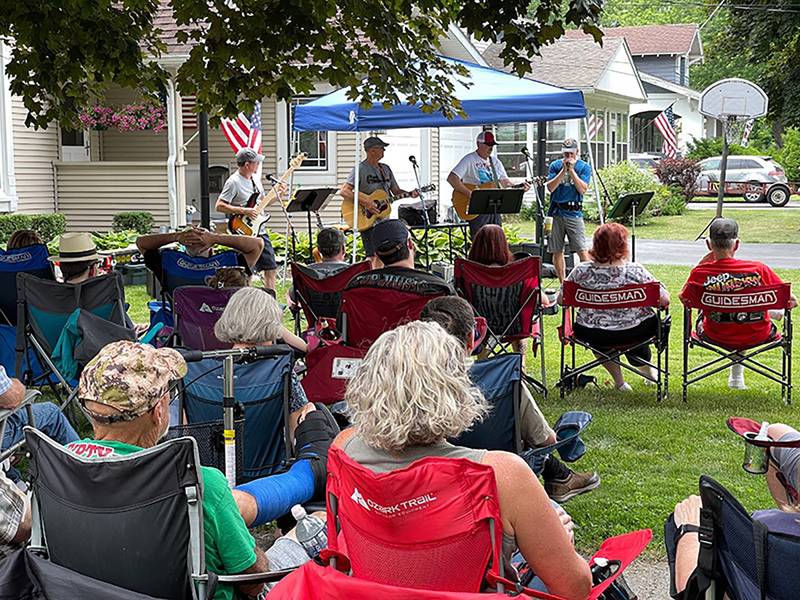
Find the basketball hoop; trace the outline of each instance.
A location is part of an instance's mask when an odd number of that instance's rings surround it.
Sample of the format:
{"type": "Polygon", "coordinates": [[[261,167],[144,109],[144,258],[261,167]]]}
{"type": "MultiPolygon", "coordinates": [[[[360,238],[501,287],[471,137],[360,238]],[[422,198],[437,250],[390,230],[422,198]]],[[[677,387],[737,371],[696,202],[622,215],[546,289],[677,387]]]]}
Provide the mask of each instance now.
{"type": "Polygon", "coordinates": [[[767,114],[768,104],[768,98],[766,94],[758,85],[744,79],[732,78],[719,81],[707,87],[700,96],[700,113],[721,122],[723,127],[723,147],[720,168],[720,176],[716,218],[721,217],[725,188],[728,150],[729,142],[740,142],[747,122],[767,114]]]}

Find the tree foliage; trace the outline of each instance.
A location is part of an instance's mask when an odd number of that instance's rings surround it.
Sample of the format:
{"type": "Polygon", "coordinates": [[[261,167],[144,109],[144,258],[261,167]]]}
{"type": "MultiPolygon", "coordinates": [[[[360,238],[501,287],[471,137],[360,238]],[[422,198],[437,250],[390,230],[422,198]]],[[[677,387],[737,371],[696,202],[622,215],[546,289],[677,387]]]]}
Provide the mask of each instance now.
{"type": "MultiPolygon", "coordinates": [[[[454,117],[462,110],[453,95],[453,78],[465,75],[464,69],[441,60],[440,42],[451,25],[459,25],[481,41],[505,41],[502,58],[520,76],[530,71],[530,62],[523,57],[537,54],[540,47],[560,37],[567,27],[580,27],[598,39],[602,0],[518,0],[500,0],[490,3],[474,0],[234,0],[171,0],[174,15],[181,28],[178,39],[194,44],[188,59],[176,72],[180,91],[197,96],[197,106],[217,117],[250,109],[255,101],[272,96],[285,100],[312,92],[318,82],[349,88],[350,96],[365,102],[422,102],[426,109],[454,117]]],[[[54,120],[75,126],[77,114],[99,96],[103,86],[110,81],[152,93],[160,92],[168,75],[162,66],[147,57],[158,57],[165,49],[153,24],[159,2],[155,0],[40,0],[36,2],[3,2],[0,11],[0,35],[14,39],[8,71],[12,92],[23,97],[31,122],[42,127],[54,120]]]]}

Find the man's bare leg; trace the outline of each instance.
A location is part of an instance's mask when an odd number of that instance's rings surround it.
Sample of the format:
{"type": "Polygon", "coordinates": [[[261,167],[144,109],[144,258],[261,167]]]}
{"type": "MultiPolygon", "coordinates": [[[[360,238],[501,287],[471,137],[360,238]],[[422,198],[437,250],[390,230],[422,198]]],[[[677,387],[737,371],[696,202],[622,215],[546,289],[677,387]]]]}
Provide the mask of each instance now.
{"type": "Polygon", "coordinates": [[[553,264],[558,278],[560,282],[563,282],[566,276],[565,271],[566,267],[565,262],[564,252],[553,252],[552,255],[553,264]]]}
{"type": "Polygon", "coordinates": [[[261,273],[262,281],[265,289],[271,290],[275,291],[276,287],[276,277],[277,269],[272,269],[270,270],[262,270],[261,273]]]}

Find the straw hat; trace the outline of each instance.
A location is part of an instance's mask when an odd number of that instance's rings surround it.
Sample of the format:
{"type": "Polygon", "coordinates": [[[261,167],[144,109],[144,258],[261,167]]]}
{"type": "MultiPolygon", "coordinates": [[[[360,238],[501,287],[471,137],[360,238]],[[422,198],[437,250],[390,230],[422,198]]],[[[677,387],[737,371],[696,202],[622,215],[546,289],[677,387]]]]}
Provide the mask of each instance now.
{"type": "Polygon", "coordinates": [[[65,263],[98,260],[102,257],[98,255],[96,246],[90,233],[80,232],[78,233],[68,233],[62,234],[59,238],[59,254],[49,257],[49,261],[65,263]]]}

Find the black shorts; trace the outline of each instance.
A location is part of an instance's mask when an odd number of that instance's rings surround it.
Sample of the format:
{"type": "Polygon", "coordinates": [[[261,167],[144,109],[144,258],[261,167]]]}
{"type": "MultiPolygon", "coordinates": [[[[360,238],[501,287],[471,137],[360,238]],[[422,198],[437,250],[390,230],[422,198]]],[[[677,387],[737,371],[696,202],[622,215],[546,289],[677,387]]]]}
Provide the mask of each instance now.
{"type": "Polygon", "coordinates": [[[264,242],[264,247],[260,256],[253,267],[253,272],[276,270],[277,266],[274,249],[268,235],[264,234],[259,236],[264,242]]]}

